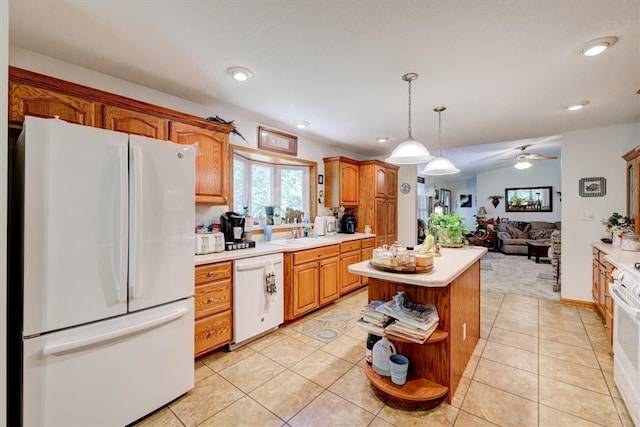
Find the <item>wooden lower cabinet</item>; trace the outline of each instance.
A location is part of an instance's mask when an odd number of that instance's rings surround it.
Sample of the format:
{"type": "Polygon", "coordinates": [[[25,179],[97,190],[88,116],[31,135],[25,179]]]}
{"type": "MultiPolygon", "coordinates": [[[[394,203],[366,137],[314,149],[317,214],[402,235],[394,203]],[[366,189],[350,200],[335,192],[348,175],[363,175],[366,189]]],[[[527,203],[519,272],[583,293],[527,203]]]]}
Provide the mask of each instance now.
{"type": "Polygon", "coordinates": [[[223,262],[196,266],[195,271],[195,356],[199,356],[227,344],[232,341],[232,261],[223,262]]]}
{"type": "Polygon", "coordinates": [[[340,246],[336,244],[329,246],[293,252],[284,253],[285,321],[292,320],[333,301],[339,298],[339,282],[338,273],[340,246]]]}
{"type": "Polygon", "coordinates": [[[361,261],[361,240],[353,240],[355,241],[343,242],[340,246],[340,295],[343,295],[354,290],[359,288],[361,285],[361,276],[353,274],[348,271],[348,266],[357,263],[361,261]]]}
{"type": "MultiPolygon", "coordinates": [[[[365,261],[373,259],[373,251],[375,243],[375,238],[369,238],[361,240],[361,261],[365,261]]],[[[367,285],[368,281],[368,277],[363,276],[359,279],[361,280],[361,285],[363,286],[367,285]]]]}
{"type": "Polygon", "coordinates": [[[613,345],[613,332],[614,302],[609,293],[609,284],[613,282],[612,274],[615,269],[614,265],[604,259],[606,254],[597,248],[593,248],[592,275],[592,294],[595,306],[602,317],[603,321],[610,344],[613,345]]]}

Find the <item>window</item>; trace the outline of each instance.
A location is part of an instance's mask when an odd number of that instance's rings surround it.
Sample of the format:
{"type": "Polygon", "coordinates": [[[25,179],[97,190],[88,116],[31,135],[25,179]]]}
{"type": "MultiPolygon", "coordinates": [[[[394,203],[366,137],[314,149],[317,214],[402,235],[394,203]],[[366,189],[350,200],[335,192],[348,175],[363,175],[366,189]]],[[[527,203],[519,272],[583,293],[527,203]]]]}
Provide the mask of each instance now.
{"type": "Polygon", "coordinates": [[[310,186],[309,167],[303,166],[276,164],[248,159],[234,153],[233,170],[233,211],[240,213],[245,213],[257,218],[265,217],[265,206],[279,206],[284,218],[287,208],[309,214],[310,186]]]}

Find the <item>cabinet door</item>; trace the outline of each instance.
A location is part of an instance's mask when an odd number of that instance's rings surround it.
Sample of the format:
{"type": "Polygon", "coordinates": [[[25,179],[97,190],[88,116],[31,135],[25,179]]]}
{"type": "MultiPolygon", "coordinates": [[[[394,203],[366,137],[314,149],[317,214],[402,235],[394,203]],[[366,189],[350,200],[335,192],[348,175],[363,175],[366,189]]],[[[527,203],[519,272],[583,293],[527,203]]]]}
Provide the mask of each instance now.
{"type": "Polygon", "coordinates": [[[375,228],[374,232],[376,235],[376,246],[381,247],[382,245],[389,244],[387,241],[387,213],[386,209],[387,205],[386,200],[377,198],[375,200],[374,214],[374,218],[375,228]]]}
{"type": "Polygon", "coordinates": [[[89,126],[96,126],[96,112],[99,107],[97,103],[80,98],[63,94],[53,91],[39,88],[19,83],[9,82],[9,122],[19,124],[24,123],[24,117],[27,115],[46,118],[52,118],[56,116],[67,122],[89,126]]]}
{"type": "Polygon", "coordinates": [[[397,198],[397,171],[392,169],[386,169],[386,174],[387,196],[391,198],[397,198]]]}
{"type": "Polygon", "coordinates": [[[387,196],[388,189],[387,186],[386,172],[386,168],[380,165],[374,165],[375,177],[375,197],[379,197],[383,198],[387,196]]]}
{"type": "Polygon", "coordinates": [[[386,203],[387,240],[391,243],[390,244],[397,240],[397,214],[396,210],[397,204],[395,200],[394,201],[388,200],[386,203]]]}
{"type": "Polygon", "coordinates": [[[104,128],[111,130],[132,134],[145,136],[151,138],[162,140],[167,140],[168,130],[168,123],[166,119],[122,108],[106,105],[104,108],[104,117],[103,122],[104,128]]]}
{"type": "Polygon", "coordinates": [[[230,182],[230,167],[228,134],[218,132],[191,125],[175,122],[170,123],[170,140],[182,144],[198,144],[196,159],[196,203],[202,204],[221,205],[228,205],[230,182]]]}
{"type": "Polygon", "coordinates": [[[359,166],[350,163],[342,162],[340,164],[340,203],[344,206],[357,206],[359,201],[358,195],[359,183],[359,166]]]}
{"type": "Polygon", "coordinates": [[[599,281],[600,273],[599,264],[595,258],[592,263],[592,296],[595,303],[597,304],[599,300],[599,287],[600,279],[599,281]]]}
{"type": "Polygon", "coordinates": [[[348,271],[348,266],[360,262],[360,250],[349,252],[340,255],[340,293],[341,295],[353,290],[359,288],[361,283],[359,275],[354,275],[348,271]]]}
{"type": "Polygon", "coordinates": [[[293,316],[296,317],[319,307],[319,264],[317,261],[299,265],[293,267],[293,316]]]}
{"type": "Polygon", "coordinates": [[[334,257],[328,258],[319,261],[319,304],[324,305],[337,299],[340,295],[339,282],[339,257],[334,257]]]}

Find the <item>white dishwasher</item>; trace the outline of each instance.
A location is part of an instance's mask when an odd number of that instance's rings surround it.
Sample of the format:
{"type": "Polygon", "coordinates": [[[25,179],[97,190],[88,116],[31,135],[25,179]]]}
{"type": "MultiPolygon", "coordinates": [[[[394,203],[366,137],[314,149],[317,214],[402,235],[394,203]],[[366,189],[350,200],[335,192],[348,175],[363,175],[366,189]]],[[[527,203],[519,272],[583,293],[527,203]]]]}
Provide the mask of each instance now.
{"type": "Polygon", "coordinates": [[[239,347],[265,334],[277,329],[284,320],[283,254],[268,255],[238,260],[234,261],[233,288],[233,342],[228,346],[232,350],[239,347]]]}

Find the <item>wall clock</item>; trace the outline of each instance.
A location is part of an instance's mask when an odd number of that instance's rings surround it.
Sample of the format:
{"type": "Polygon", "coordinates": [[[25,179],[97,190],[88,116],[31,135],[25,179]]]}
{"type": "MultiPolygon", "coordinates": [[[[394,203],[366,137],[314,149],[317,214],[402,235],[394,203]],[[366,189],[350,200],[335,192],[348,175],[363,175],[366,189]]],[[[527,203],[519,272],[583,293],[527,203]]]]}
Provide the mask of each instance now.
{"type": "Polygon", "coordinates": [[[400,187],[400,191],[404,194],[408,194],[410,192],[411,188],[410,184],[405,182],[406,183],[402,183],[400,187]]]}

